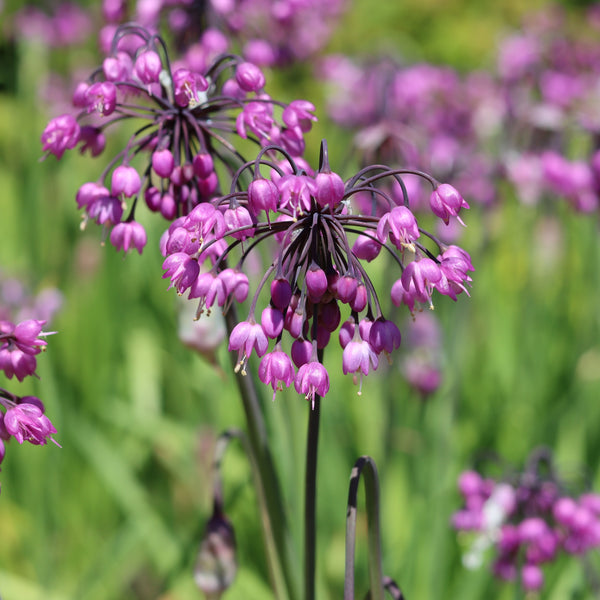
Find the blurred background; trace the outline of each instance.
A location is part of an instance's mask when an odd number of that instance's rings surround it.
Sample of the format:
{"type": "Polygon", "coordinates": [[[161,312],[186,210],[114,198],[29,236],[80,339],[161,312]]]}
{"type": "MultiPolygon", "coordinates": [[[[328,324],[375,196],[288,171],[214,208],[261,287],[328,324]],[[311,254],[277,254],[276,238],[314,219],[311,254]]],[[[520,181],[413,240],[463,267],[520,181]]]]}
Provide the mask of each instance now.
{"type": "MultiPolygon", "coordinates": [[[[46,37],[48,22],[35,20],[28,8],[53,16],[59,3],[3,2],[0,15],[0,269],[4,301],[15,277],[34,296],[49,288],[59,290],[63,302],[52,320],[48,349],[38,362],[38,380],[10,383],[11,391],[42,397],[63,448],[10,444],[2,465],[0,507],[0,593],[5,600],[183,599],[201,597],[191,577],[197,549],[211,507],[210,468],[214,440],[225,428],[245,425],[225,347],[202,356],[180,341],[180,327],[191,328],[190,316],[181,321],[178,301],[163,279],[158,243],[165,224],[157,215],[143,215],[150,240],[142,256],[118,254],[96,226],[82,231],[74,197],[81,183],[95,180],[103,164],[75,152],[41,161],[40,135],[49,119],[66,111],[74,81],[86,76],[101,60],[96,39],[103,22],[98,4],[80,5],[86,18],[74,29],[82,35],[58,43],[46,37]]],[[[494,199],[480,201],[463,192],[472,209],[461,214],[467,225],[458,242],[470,253],[475,267],[471,297],[439,298],[434,309],[440,327],[422,354],[410,333],[409,311],[392,308],[404,335],[402,353],[365,380],[361,397],[351,379],[332,366],[331,390],[322,406],[318,491],[318,598],[342,597],[347,483],[354,460],[365,453],[376,459],[381,479],[384,570],[399,582],[408,599],[516,598],[514,585],[497,583],[486,567],[470,572],[460,564],[465,545],[449,523],[462,501],[455,486],[459,473],[489,454],[518,469],[536,446],[553,448],[558,469],[576,489],[600,489],[600,253],[597,206],[582,208],[544,189],[533,202],[524,202],[522,190],[495,171],[489,173],[494,199]]],[[[474,72],[497,73],[501,43],[548,3],[539,1],[409,0],[402,2],[347,1],[332,22],[331,34],[313,54],[268,69],[267,91],[285,101],[304,97],[316,105],[319,122],[308,138],[306,157],[315,166],[321,137],[329,140],[331,167],[346,178],[356,170],[358,154],[348,152],[358,130],[335,116],[335,82],[324,77],[323,56],[343,53],[364,66],[385,55],[403,66],[427,63],[450,69],[460,79],[474,72]]],[[[270,598],[255,499],[247,460],[238,447],[232,447],[224,464],[226,509],[237,536],[239,572],[227,598],[248,600],[270,598]]],[[[272,401],[266,392],[264,409],[299,551],[301,539],[306,402],[288,389],[272,401]]],[[[544,599],[592,598],[581,562],[570,558],[547,566],[544,599]]],[[[567,159],[588,161],[598,139],[592,127],[581,136],[578,122],[566,120],[567,159]]],[[[562,3],[567,34],[599,39],[586,3],[562,3]]],[[[366,589],[365,532],[359,520],[358,589],[366,589]]],[[[369,266],[380,286],[390,285],[383,260],[369,266]]],[[[365,101],[360,86],[345,97],[358,106],[365,101]]],[[[325,365],[340,365],[339,348],[326,355],[325,365]]],[[[475,149],[468,159],[475,161],[485,150],[475,149]]],[[[423,117],[415,108],[415,125],[423,117]]]]}

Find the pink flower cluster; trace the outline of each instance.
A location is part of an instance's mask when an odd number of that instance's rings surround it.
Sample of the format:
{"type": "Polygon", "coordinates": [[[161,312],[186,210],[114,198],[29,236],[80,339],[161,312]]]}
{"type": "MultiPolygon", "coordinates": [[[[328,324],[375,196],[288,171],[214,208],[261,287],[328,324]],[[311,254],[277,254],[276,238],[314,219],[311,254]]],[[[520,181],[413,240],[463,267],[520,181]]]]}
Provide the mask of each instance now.
{"type": "MultiPolygon", "coordinates": [[[[301,159],[294,159],[285,149],[270,146],[236,172],[230,193],[195,206],[189,214],[174,221],[162,239],[164,277],[180,293],[198,301],[197,317],[217,305],[226,311],[232,301],[243,302],[249,295],[250,283],[244,268],[248,255],[270,240],[272,245],[267,251],[270,262],[252,298],[248,317],[231,331],[229,349],[238,353],[238,368],[243,374],[252,353],[261,358],[258,377],[275,391],[293,383],[297,391],[313,401],[316,394],[323,397],[329,389],[329,376],[321,360],[322,352],[339,327],[339,341],[343,348],[342,371],[361,378],[377,368],[380,354],[390,354],[400,345],[400,332],[394,322],[386,319],[374,285],[364,265],[373,260],[385,249],[400,271],[391,288],[391,300],[397,305],[405,304],[412,312],[417,304],[431,305],[434,291],[455,299],[472,281],[468,273],[473,270],[468,253],[456,246],[444,246],[420,227],[407,202],[399,205],[379,186],[390,179],[401,181],[407,171],[387,169],[379,165],[363,169],[346,181],[329,168],[326,144],[322,145],[320,170],[315,172],[301,159]],[[385,199],[388,209],[381,218],[360,212],[353,204],[356,195],[365,193],[385,199]],[[268,302],[257,316],[257,308],[263,288],[268,288],[268,302]],[[424,237],[438,249],[434,253],[425,245],[424,237]],[[284,157],[280,162],[268,157],[276,152],[284,157]],[[340,328],[343,308],[350,313],[340,328]],[[284,351],[284,334],[292,344],[284,351]],[[248,185],[242,183],[248,173],[253,177],[248,185]],[[261,167],[270,169],[269,177],[261,174],[261,167]],[[275,344],[269,353],[270,340],[275,344]]],[[[422,173],[436,199],[436,216],[458,213],[464,202],[456,190],[422,173]]]]}
{"type": "MultiPolygon", "coordinates": [[[[37,295],[30,294],[25,285],[19,280],[0,272],[0,371],[9,379],[15,377],[19,382],[30,376],[36,376],[37,356],[48,346],[45,337],[53,332],[44,332],[43,328],[61,305],[62,297],[57,290],[50,288],[44,290],[37,295]],[[32,314],[43,315],[44,319],[30,318],[32,314]]],[[[51,436],[56,430],[46,415],[43,403],[35,396],[20,396],[0,387],[0,406],[5,410],[0,412],[0,463],[4,460],[6,448],[4,443],[14,438],[21,444],[25,441],[38,445],[44,445],[50,440],[57,443],[51,436]]]]}
{"type": "MultiPolygon", "coordinates": [[[[496,97],[497,89],[491,76],[477,72],[464,77],[451,68],[428,64],[402,65],[388,59],[366,62],[362,65],[344,56],[336,55],[324,58],[320,66],[320,76],[329,85],[328,112],[333,120],[346,128],[356,129],[355,145],[364,157],[365,164],[380,162],[391,165],[401,165],[427,171],[441,181],[451,181],[467,196],[480,204],[489,204],[494,200],[495,192],[493,181],[494,162],[482,146],[482,141],[496,131],[495,123],[503,116],[496,97]],[[486,126],[482,125],[484,114],[486,126]]],[[[415,207],[426,204],[427,194],[416,188],[412,200],[415,207]]],[[[414,179],[406,184],[419,184],[414,179]]]]}
{"type": "Polygon", "coordinates": [[[597,137],[600,130],[600,117],[597,110],[600,97],[597,81],[600,74],[600,46],[597,42],[597,19],[592,18],[574,35],[569,29],[565,15],[556,7],[530,18],[522,30],[506,38],[500,48],[498,56],[498,74],[500,91],[506,102],[505,132],[507,153],[504,159],[507,176],[525,202],[536,203],[546,196],[564,197],[576,211],[589,213],[597,210],[600,205],[599,157],[597,151],[597,137]],[[574,139],[578,148],[587,148],[573,156],[574,139]],[[589,28],[590,36],[585,35],[584,28],[589,28]]]}
{"type": "MultiPolygon", "coordinates": [[[[36,396],[17,396],[0,386],[0,404],[5,412],[0,411],[0,464],[5,457],[5,442],[14,437],[21,445],[25,440],[37,445],[45,445],[49,439],[56,443],[51,436],[56,430],[44,412],[44,405],[36,396]]],[[[15,376],[20,382],[27,376],[34,375],[37,363],[36,357],[48,343],[43,338],[47,334],[41,331],[46,321],[29,319],[16,324],[6,320],[0,320],[0,371],[11,380],[15,376]]]]}
{"type": "Polygon", "coordinates": [[[303,61],[316,54],[328,41],[333,28],[338,22],[346,7],[346,0],[331,0],[324,2],[316,0],[210,0],[210,5],[214,14],[220,17],[232,38],[238,38],[243,44],[243,55],[260,65],[288,64],[294,61],[303,61]]]}
{"type": "Polygon", "coordinates": [[[567,17],[556,7],[529,17],[522,29],[506,37],[499,46],[496,68],[488,72],[476,71],[463,75],[448,67],[426,64],[400,65],[388,59],[359,63],[342,56],[329,56],[321,62],[320,75],[330,86],[328,109],[331,118],[346,128],[358,128],[354,144],[363,155],[365,163],[401,164],[428,171],[441,181],[451,180],[468,198],[487,206],[495,200],[498,181],[509,181],[523,203],[533,204],[545,199],[564,198],[576,211],[590,213],[600,207],[600,187],[598,145],[600,92],[597,83],[600,72],[600,45],[597,40],[598,10],[576,28],[570,28],[567,17]]]}
{"type": "Polygon", "coordinates": [[[189,56],[175,63],[171,63],[163,40],[142,27],[127,25],[117,29],[110,53],[89,80],[78,85],[73,96],[73,105],[80,110],[78,115],[65,114],[51,120],[41,136],[44,151],[61,158],[65,151],[79,145],[94,156],[101,155],[105,146],[105,130],[114,124],[134,119],[136,130],[125,147],[110,161],[97,181],[83,184],[77,194],[77,206],[84,211],[84,223],[91,220],[111,230],[109,241],[119,250],[137,249],[141,253],[147,241],[145,230],[134,216],[142,198],[149,209],[169,220],[188,214],[197,206],[218,194],[220,182],[215,163],[220,163],[231,177],[242,160],[239,153],[227,138],[232,135],[250,139],[261,145],[277,142],[295,157],[304,152],[304,133],[311,128],[314,107],[308,102],[298,100],[286,105],[270,98],[264,91],[265,77],[259,67],[233,55],[220,55],[209,64],[189,56]]]}
{"type": "Polygon", "coordinates": [[[11,28],[11,33],[16,33],[20,36],[51,47],[61,47],[83,43],[90,34],[92,29],[92,20],[90,14],[75,2],[61,2],[52,4],[52,11],[46,12],[34,5],[30,4],[19,10],[14,16],[11,28]]]}
{"type": "Polygon", "coordinates": [[[512,482],[500,482],[490,478],[485,478],[475,471],[465,471],[460,476],[458,486],[464,501],[464,507],[454,514],[452,521],[457,530],[476,534],[470,550],[462,559],[466,566],[473,567],[481,565],[483,552],[490,547],[494,548],[493,572],[499,578],[510,581],[519,579],[524,591],[539,591],[544,585],[543,564],[553,561],[563,552],[572,555],[581,556],[600,546],[600,495],[592,493],[583,494],[577,498],[573,497],[553,478],[544,478],[529,468],[522,476],[512,482]]]}

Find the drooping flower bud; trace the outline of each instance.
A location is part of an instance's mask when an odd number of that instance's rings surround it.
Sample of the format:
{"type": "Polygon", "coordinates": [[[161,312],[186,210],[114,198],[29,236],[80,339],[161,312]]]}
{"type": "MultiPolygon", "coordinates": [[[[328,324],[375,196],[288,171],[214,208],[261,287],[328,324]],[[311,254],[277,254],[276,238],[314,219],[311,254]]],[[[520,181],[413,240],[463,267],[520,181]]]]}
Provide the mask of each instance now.
{"type": "Polygon", "coordinates": [[[112,195],[117,197],[122,194],[127,197],[132,197],[138,194],[141,188],[141,179],[136,169],[132,167],[124,165],[119,165],[113,172],[111,180],[111,189],[112,195]]]}
{"type": "Polygon", "coordinates": [[[199,589],[206,594],[207,598],[219,598],[223,592],[229,588],[233,582],[237,571],[235,534],[232,525],[224,515],[215,511],[206,526],[203,538],[201,542],[194,570],[194,580],[199,589]]]}
{"type": "Polygon", "coordinates": [[[256,92],[263,88],[265,84],[265,78],[261,70],[255,65],[245,61],[237,66],[235,74],[236,80],[241,89],[247,92],[256,92]]]}
{"type": "Polygon", "coordinates": [[[173,153],[168,149],[155,151],[152,155],[152,166],[154,171],[159,177],[166,178],[170,177],[175,165],[173,153]]]}
{"type": "Polygon", "coordinates": [[[141,82],[145,84],[157,83],[159,79],[159,75],[162,69],[162,65],[160,57],[155,51],[147,51],[138,55],[134,67],[134,72],[141,82]]]}
{"type": "Polygon", "coordinates": [[[328,206],[332,209],[339,204],[343,197],[345,189],[343,180],[337,173],[331,172],[323,172],[317,174],[315,178],[316,186],[315,193],[315,197],[319,206],[323,207],[328,206]]]}

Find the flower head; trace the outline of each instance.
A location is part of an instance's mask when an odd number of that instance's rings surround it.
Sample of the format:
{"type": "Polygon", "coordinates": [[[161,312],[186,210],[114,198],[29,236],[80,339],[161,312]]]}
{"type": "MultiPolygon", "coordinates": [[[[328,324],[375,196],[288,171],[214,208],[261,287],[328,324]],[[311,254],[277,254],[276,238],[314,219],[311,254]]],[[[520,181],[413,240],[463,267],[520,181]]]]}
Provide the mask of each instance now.
{"type": "MultiPolygon", "coordinates": [[[[254,352],[261,358],[260,379],[276,389],[292,377],[291,361],[285,359],[284,338],[291,340],[290,356],[299,369],[294,378],[296,390],[313,400],[329,390],[329,376],[318,353],[326,348],[342,320],[344,309],[349,313],[339,337],[344,349],[342,361],[342,372],[361,378],[377,368],[380,354],[390,355],[399,347],[401,335],[397,326],[385,317],[379,294],[364,264],[378,255],[389,255],[398,269],[398,282],[412,311],[417,303],[431,304],[431,297],[436,292],[456,297],[471,280],[467,273],[472,267],[467,254],[459,248],[444,246],[419,226],[416,217],[406,205],[398,206],[380,184],[402,177],[404,170],[384,169],[380,166],[367,167],[345,181],[328,166],[327,146],[323,144],[320,166],[316,172],[301,165],[282,147],[268,146],[236,173],[229,192],[199,205],[169,228],[164,240],[166,258],[163,267],[180,293],[189,288],[191,297],[199,300],[198,315],[215,302],[226,309],[230,302],[238,299],[231,284],[217,285],[221,275],[235,266],[232,272],[242,273],[250,254],[260,246],[272,243],[267,252],[271,261],[252,297],[248,318],[232,330],[228,349],[238,351],[237,369],[244,373],[249,355],[254,352]],[[366,193],[385,199],[389,209],[381,219],[361,212],[354,203],[355,195],[366,193]],[[354,252],[352,241],[358,234],[378,248],[379,252],[354,252]],[[266,302],[256,314],[259,303],[264,302],[263,287],[269,291],[266,302]],[[241,183],[246,171],[253,176],[250,183],[241,183]],[[276,350],[267,355],[270,340],[274,340],[276,350]],[[285,160],[274,160],[274,153],[282,155],[285,160]],[[270,178],[260,171],[270,167],[270,178]],[[427,238],[431,251],[420,238],[427,238]]],[[[420,174],[435,190],[440,186],[436,181],[420,174]]],[[[243,298],[248,294],[248,281],[246,277],[243,298]]]]}
{"type": "MultiPolygon", "coordinates": [[[[117,246],[125,248],[129,232],[139,234],[134,244],[138,251],[142,245],[140,227],[124,227],[121,222],[136,223],[135,212],[145,205],[137,200],[142,193],[148,207],[170,221],[191,213],[196,206],[211,200],[222,184],[215,163],[221,162],[228,174],[245,161],[227,136],[241,136],[263,144],[282,143],[297,156],[304,148],[303,136],[314,119],[309,103],[301,102],[292,109],[295,119],[281,116],[288,105],[271,98],[265,91],[265,77],[260,68],[238,56],[219,53],[226,49],[218,43],[212,44],[219,52],[207,51],[202,60],[192,51],[173,64],[165,43],[159,36],[141,26],[129,24],[115,28],[111,44],[101,68],[96,69],[87,81],[78,86],[73,98],[74,105],[79,111],[77,117],[66,114],[51,120],[42,135],[43,150],[61,158],[65,150],[74,148],[79,142],[95,156],[100,156],[105,146],[107,133],[114,123],[132,123],[131,136],[125,147],[108,165],[97,182],[84,184],[78,195],[78,203],[84,212],[84,221],[91,219],[108,228],[119,228],[113,236],[117,246]]],[[[245,207],[232,206],[230,218],[238,230],[246,222],[245,207]]]]}
{"type": "Polygon", "coordinates": [[[475,471],[464,471],[459,478],[459,489],[464,499],[464,507],[454,514],[453,522],[455,529],[473,532],[475,537],[468,552],[463,556],[463,563],[471,569],[482,565],[484,551],[493,546],[496,554],[493,566],[493,573],[501,579],[512,580],[519,578],[525,592],[541,590],[545,581],[541,565],[556,560],[560,554],[582,555],[600,546],[600,496],[596,494],[584,494],[577,498],[568,494],[554,472],[550,455],[545,448],[533,452],[527,467],[522,474],[511,477],[509,481],[497,481],[491,478],[485,478],[475,471]]]}

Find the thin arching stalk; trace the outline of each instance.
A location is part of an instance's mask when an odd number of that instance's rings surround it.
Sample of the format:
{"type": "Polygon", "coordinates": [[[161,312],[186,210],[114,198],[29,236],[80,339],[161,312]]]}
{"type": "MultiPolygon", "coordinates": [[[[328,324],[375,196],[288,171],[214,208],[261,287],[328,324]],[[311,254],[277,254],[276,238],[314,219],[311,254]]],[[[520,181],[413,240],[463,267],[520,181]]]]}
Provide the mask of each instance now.
{"type": "Polygon", "coordinates": [[[383,576],[380,534],[379,501],[379,485],[376,465],[372,458],[364,456],[357,460],[352,471],[350,480],[347,512],[345,574],[344,600],[355,600],[354,578],[356,529],[358,490],[361,474],[363,475],[365,493],[368,535],[368,551],[370,591],[370,600],[384,600],[384,580],[383,576]]]}

